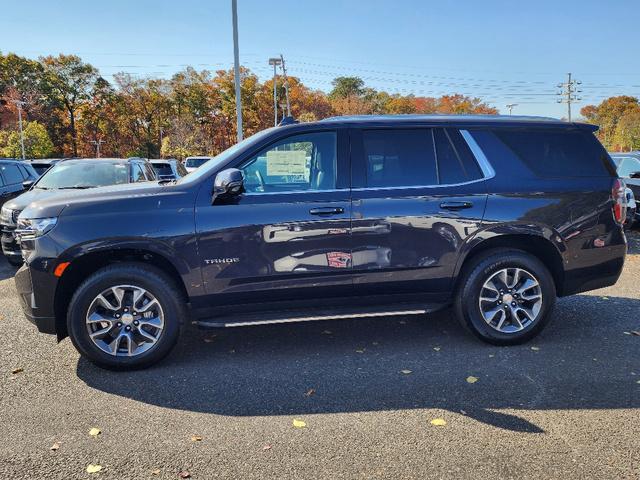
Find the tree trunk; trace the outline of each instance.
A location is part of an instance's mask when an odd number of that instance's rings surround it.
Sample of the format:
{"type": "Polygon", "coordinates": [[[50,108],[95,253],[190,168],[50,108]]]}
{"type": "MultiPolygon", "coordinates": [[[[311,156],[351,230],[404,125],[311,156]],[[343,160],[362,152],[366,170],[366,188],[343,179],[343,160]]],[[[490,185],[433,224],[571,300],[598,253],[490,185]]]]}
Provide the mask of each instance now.
{"type": "Polygon", "coordinates": [[[75,117],[73,109],[69,109],[70,121],[70,126],[72,142],[72,153],[73,157],[77,157],[78,156],[77,151],[77,140],[76,136],[75,117]]]}

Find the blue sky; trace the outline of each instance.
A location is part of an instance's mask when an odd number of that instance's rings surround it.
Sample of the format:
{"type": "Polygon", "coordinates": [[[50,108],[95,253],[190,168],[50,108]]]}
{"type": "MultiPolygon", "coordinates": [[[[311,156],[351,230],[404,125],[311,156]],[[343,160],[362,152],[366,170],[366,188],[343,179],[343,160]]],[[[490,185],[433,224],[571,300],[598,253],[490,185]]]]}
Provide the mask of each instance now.
{"type": "MultiPolygon", "coordinates": [[[[267,57],[283,53],[290,73],[312,87],[329,91],[331,78],[341,75],[360,75],[369,86],[396,93],[432,96],[457,92],[481,97],[505,112],[506,103],[519,103],[513,113],[562,117],[567,107],[555,103],[556,84],[565,80],[567,71],[583,82],[583,100],[576,107],[596,103],[609,96],[624,94],[640,96],[640,64],[638,60],[640,0],[532,0],[350,0],[281,0],[277,1],[239,0],[240,61],[264,79],[270,75],[267,57]]],[[[99,2],[83,0],[3,0],[0,10],[3,14],[0,50],[35,57],[48,54],[74,53],[98,67],[107,79],[120,70],[139,75],[169,76],[189,64],[199,69],[231,68],[233,59],[230,0],[106,0],[99,2]]]]}

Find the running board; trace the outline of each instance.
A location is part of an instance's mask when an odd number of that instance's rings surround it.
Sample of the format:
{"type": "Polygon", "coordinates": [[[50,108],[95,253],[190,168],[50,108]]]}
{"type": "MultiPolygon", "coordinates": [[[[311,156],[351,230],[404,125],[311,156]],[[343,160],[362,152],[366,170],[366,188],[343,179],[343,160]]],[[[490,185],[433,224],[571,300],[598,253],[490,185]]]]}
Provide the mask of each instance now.
{"type": "Polygon", "coordinates": [[[423,305],[398,305],[391,307],[361,308],[351,311],[348,307],[340,310],[324,309],[313,311],[287,310],[278,312],[261,312],[229,316],[223,316],[197,321],[197,325],[202,328],[221,328],[266,325],[316,321],[382,317],[426,314],[439,308],[436,306],[423,305]]]}

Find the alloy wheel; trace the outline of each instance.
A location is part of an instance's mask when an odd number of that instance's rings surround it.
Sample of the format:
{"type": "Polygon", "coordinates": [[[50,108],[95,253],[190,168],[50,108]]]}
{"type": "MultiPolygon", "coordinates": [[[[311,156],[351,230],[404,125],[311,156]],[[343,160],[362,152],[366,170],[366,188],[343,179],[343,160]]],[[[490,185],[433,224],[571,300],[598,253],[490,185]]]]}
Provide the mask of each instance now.
{"type": "Polygon", "coordinates": [[[154,347],[160,338],[164,328],[164,313],[161,305],[154,295],[142,287],[131,285],[119,285],[108,288],[95,297],[89,307],[86,317],[86,326],[91,341],[101,350],[110,355],[131,357],[139,355],[154,347]]]}
{"type": "Polygon", "coordinates": [[[520,268],[504,268],[492,274],[482,287],[479,300],[479,305],[482,316],[486,323],[494,329],[502,333],[516,333],[526,328],[538,319],[543,305],[542,290],[538,279],[528,271],[520,268]]]}

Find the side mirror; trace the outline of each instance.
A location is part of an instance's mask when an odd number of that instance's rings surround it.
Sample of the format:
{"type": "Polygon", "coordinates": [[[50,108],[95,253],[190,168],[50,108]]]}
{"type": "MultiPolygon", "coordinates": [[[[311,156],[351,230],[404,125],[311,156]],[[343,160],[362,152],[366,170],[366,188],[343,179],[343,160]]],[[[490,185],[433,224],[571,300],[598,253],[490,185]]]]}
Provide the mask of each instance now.
{"type": "Polygon", "coordinates": [[[28,190],[33,186],[35,182],[32,180],[24,180],[22,184],[24,190],[28,190]]]}
{"type": "Polygon", "coordinates": [[[633,172],[630,174],[630,178],[636,179],[640,179],[640,171],[636,171],[638,172],[633,172]]]}
{"type": "Polygon", "coordinates": [[[226,199],[234,197],[244,192],[244,180],[242,172],[238,169],[230,168],[222,171],[217,174],[214,181],[212,202],[215,202],[218,198],[222,199],[226,199]]]}

